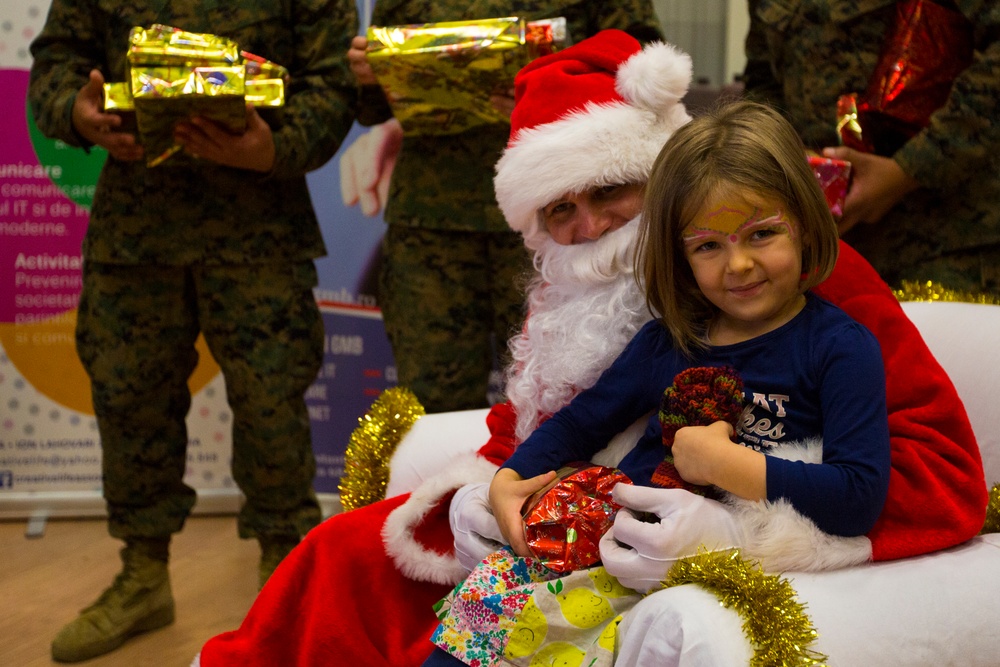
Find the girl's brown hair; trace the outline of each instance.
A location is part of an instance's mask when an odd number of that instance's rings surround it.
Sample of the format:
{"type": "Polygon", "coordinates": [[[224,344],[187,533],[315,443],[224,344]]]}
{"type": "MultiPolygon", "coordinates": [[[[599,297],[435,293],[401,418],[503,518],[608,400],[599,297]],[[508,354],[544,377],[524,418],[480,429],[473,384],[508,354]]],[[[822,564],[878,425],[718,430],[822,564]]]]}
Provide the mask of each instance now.
{"type": "Polygon", "coordinates": [[[802,292],[827,279],[837,260],[838,234],[824,195],[806,159],[804,145],[788,121],[770,107],[746,101],[736,101],[704,113],[677,130],[664,145],[655,162],[646,188],[636,256],[636,275],[645,283],[647,308],[668,328],[678,349],[689,355],[692,347],[705,347],[705,327],[718,310],[701,293],[688,263],[679,236],[710,195],[730,189],[748,191],[776,197],[787,205],[787,212],[800,222],[802,237],[802,292]]]}

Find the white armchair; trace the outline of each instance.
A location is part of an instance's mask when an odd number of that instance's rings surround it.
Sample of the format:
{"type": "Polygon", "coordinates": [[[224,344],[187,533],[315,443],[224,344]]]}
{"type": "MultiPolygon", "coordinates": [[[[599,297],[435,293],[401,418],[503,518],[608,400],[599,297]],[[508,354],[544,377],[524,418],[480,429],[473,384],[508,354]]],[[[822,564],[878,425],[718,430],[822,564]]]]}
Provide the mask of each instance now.
{"type": "MultiPolygon", "coordinates": [[[[813,649],[828,656],[830,667],[999,665],[1000,657],[1000,534],[981,535],[957,547],[923,556],[820,573],[785,573],[819,635],[813,649]]],[[[907,302],[902,306],[954,383],[964,403],[980,446],[988,485],[1000,483],[1000,314],[1000,306],[950,302],[907,302]]],[[[623,645],[633,633],[646,637],[639,650],[620,655],[615,667],[659,666],[709,667],[748,664],[754,653],[741,628],[742,621],[735,611],[722,607],[714,595],[694,585],[684,585],[657,594],[671,596],[670,604],[643,605],[641,601],[626,617],[619,629],[623,645]],[[653,623],[674,630],[651,643],[646,632],[653,623]],[[672,619],[668,624],[658,620],[664,614],[672,619]]],[[[489,438],[485,423],[486,410],[428,415],[420,419],[401,442],[390,464],[389,496],[415,488],[423,480],[436,474],[453,455],[475,450],[489,438]]]]}

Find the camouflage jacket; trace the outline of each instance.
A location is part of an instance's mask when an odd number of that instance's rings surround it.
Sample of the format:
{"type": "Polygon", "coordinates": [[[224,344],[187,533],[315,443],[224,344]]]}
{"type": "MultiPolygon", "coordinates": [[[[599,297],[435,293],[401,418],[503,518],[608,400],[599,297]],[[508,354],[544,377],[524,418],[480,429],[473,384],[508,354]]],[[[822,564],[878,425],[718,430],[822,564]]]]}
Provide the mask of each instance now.
{"type": "Polygon", "coordinates": [[[91,68],[101,70],[107,82],[125,81],[128,34],[132,26],[170,25],[193,32],[218,34],[236,41],[240,48],[289,68],[291,79],[284,107],[260,111],[273,131],[276,155],[273,171],[267,175],[201,162],[180,166],[169,162],[148,169],[143,162],[122,162],[109,157],[98,181],[84,245],[86,259],[115,263],[236,263],[311,259],[326,253],[304,174],[323,165],[333,156],[353,122],[356,102],[354,81],[346,63],[346,51],[358,28],[354,0],[271,0],[223,2],[216,0],[53,0],[46,24],[31,46],[33,59],[28,96],[40,131],[76,147],[84,144],[71,125],[71,107],[91,68]]]}
{"type": "MultiPolygon", "coordinates": [[[[509,231],[495,200],[493,185],[494,166],[508,140],[510,124],[483,125],[461,134],[436,136],[407,136],[393,174],[385,219],[391,224],[462,231],[509,231]]],[[[585,0],[521,0],[513,2],[494,0],[476,0],[472,2],[445,2],[425,0],[376,0],[372,24],[380,26],[521,16],[531,19],[562,16],[566,18],[570,42],[579,41],[607,27],[628,30],[641,40],[663,39],[651,0],[613,0],[606,2],[592,2],[585,0]]],[[[367,87],[363,93],[358,121],[369,125],[387,120],[391,114],[378,87],[367,87]]]]}
{"type": "MultiPolygon", "coordinates": [[[[957,76],[946,104],[931,116],[930,125],[903,145],[892,157],[920,186],[876,225],[860,225],[845,238],[861,248],[874,234],[873,227],[881,227],[879,245],[898,247],[920,237],[920,243],[934,252],[975,248],[1000,243],[1000,43],[1000,17],[995,0],[959,0],[954,4],[972,24],[975,55],[972,64],[957,76]]],[[[772,103],[784,111],[809,147],[837,146],[836,103],[840,94],[864,91],[879,58],[887,30],[895,19],[895,0],[749,0],[751,25],[746,44],[745,86],[749,96],[772,103]]]]}

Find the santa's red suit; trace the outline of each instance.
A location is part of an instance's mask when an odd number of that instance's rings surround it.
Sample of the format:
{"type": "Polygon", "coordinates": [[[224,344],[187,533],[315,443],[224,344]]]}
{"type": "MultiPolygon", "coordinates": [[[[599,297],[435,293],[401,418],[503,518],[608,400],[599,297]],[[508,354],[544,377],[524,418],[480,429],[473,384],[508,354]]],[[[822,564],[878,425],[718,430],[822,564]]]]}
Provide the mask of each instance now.
{"type": "MultiPolygon", "coordinates": [[[[424,483],[416,491],[333,517],[311,531],[271,576],[239,629],[216,636],[205,644],[199,657],[202,667],[297,665],[356,665],[360,667],[407,667],[420,665],[433,648],[428,638],[438,623],[432,608],[467,572],[455,559],[447,512],[450,495],[463,484],[488,481],[529,429],[594,380],[646,318],[629,273],[632,224],[609,235],[600,261],[590,261],[582,246],[563,252],[553,249],[536,212],[554,198],[598,184],[644,182],[663,140],[687,117],[679,101],[691,77],[688,57],[662,45],[645,49],[624,34],[608,31],[548,58],[537,60],[519,75],[511,144],[498,164],[497,197],[510,225],[524,235],[527,246],[540,253],[542,280],[531,289],[529,323],[513,348],[517,368],[508,385],[512,402],[493,407],[487,419],[491,438],[478,452],[424,483]],[[586,321],[591,310],[612,300],[603,320],[586,321]],[[653,92],[635,82],[660,81],[653,92]],[[583,354],[592,345],[599,351],[583,354]]],[[[870,329],[880,342],[885,363],[892,466],[888,498],[881,516],[868,537],[810,542],[820,569],[827,561],[820,549],[843,549],[839,563],[902,558],[949,547],[973,537],[983,525],[987,497],[978,447],[958,393],[885,283],[857,252],[843,244],[833,275],[814,290],[870,329]]]]}

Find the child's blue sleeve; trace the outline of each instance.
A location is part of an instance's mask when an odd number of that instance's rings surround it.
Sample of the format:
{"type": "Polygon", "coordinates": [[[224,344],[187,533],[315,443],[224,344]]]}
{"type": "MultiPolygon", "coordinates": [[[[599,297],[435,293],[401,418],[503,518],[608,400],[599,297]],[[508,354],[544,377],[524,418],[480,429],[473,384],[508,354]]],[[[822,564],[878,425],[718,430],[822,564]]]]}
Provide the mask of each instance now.
{"type": "Polygon", "coordinates": [[[588,461],[616,435],[658,405],[660,397],[673,376],[668,374],[672,356],[665,353],[664,336],[668,336],[662,326],[654,321],[642,328],[619,356],[591,387],[581,392],[571,402],[548,419],[520,445],[502,467],[513,469],[525,479],[562,467],[574,461],[588,461]]]}
{"type": "Polygon", "coordinates": [[[788,461],[771,457],[767,459],[767,500],[788,499],[797,510],[814,521],[821,530],[834,535],[855,536],[868,534],[881,512],[887,495],[890,472],[890,448],[886,401],[885,371],[877,339],[862,325],[853,322],[831,333],[816,354],[823,425],[823,450],[822,465],[788,461]]]}

